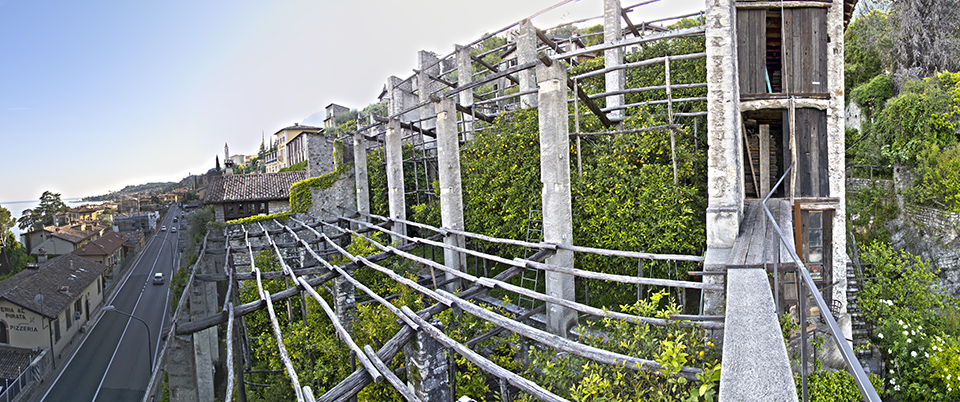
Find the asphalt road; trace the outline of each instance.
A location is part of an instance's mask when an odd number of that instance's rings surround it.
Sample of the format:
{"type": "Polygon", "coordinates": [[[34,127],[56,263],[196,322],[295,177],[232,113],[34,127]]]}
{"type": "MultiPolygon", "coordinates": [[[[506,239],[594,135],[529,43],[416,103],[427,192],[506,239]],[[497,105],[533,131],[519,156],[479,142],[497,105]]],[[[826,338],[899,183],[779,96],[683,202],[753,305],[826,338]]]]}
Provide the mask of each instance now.
{"type": "Polygon", "coordinates": [[[133,266],[129,277],[118,291],[112,303],[118,311],[129,313],[143,320],[149,327],[149,338],[144,323],[114,311],[105,311],[42,400],[47,401],[140,401],[142,397],[151,373],[151,356],[155,361],[161,329],[170,321],[168,287],[174,266],[177,241],[180,231],[173,233],[169,230],[174,225],[172,218],[180,215],[180,210],[173,206],[159,225],[167,226],[167,231],[160,231],[150,240],[142,254],[133,266]],[[162,285],[152,284],[155,272],[162,272],[165,279],[162,285]]]}

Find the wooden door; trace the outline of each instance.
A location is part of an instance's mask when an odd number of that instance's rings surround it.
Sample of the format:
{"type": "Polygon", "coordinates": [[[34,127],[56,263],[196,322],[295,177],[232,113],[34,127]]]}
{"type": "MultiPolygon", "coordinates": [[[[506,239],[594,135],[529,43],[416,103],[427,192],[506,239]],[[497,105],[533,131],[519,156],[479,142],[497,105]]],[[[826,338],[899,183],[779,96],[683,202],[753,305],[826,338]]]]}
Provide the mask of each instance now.
{"type": "Polygon", "coordinates": [[[737,37],[740,94],[758,94],[767,93],[766,50],[766,10],[758,9],[737,9],[737,37]]]}
{"type": "Polygon", "coordinates": [[[826,17],[827,9],[819,8],[792,8],[784,10],[783,31],[783,54],[784,74],[783,81],[786,86],[784,92],[794,94],[827,93],[827,34],[826,17]]]}

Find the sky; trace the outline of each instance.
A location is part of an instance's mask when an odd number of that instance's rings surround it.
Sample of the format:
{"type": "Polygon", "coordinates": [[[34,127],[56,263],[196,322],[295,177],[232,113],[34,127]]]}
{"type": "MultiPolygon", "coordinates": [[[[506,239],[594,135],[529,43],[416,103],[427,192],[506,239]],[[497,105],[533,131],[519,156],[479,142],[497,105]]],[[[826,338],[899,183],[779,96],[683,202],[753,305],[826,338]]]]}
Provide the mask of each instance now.
{"type": "MultiPolygon", "coordinates": [[[[359,110],[375,101],[389,75],[407,78],[417,66],[417,50],[429,50],[445,56],[458,44],[464,44],[556,4],[558,0],[360,0],[203,0],[126,1],[116,0],[0,0],[0,203],[38,199],[44,190],[59,192],[65,198],[99,195],[131,185],[160,181],[173,181],[214,168],[214,159],[228,143],[232,154],[256,154],[263,134],[268,140],[273,132],[302,121],[332,102],[359,110]]],[[[602,13],[602,0],[578,0],[532,19],[535,26],[543,29],[602,13]]],[[[629,14],[634,23],[703,10],[705,0],[662,0],[629,14]]],[[[624,0],[624,7],[640,1],[624,0]]]]}

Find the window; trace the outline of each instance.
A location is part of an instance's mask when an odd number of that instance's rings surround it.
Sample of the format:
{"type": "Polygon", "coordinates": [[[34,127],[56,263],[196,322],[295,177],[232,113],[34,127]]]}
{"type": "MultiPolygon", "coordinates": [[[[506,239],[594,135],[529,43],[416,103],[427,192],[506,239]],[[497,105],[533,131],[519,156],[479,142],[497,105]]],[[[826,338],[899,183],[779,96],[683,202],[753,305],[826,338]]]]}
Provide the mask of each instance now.
{"type": "Polygon", "coordinates": [[[7,324],[4,321],[0,320],[0,343],[4,344],[8,344],[9,342],[9,337],[7,324]]]}
{"type": "Polygon", "coordinates": [[[60,323],[59,318],[58,318],[54,320],[54,332],[55,338],[54,342],[58,342],[61,338],[60,323]]]}
{"type": "Polygon", "coordinates": [[[66,312],[65,320],[66,322],[66,329],[68,329],[69,330],[72,326],[72,314],[70,306],[68,306],[66,312]]]}

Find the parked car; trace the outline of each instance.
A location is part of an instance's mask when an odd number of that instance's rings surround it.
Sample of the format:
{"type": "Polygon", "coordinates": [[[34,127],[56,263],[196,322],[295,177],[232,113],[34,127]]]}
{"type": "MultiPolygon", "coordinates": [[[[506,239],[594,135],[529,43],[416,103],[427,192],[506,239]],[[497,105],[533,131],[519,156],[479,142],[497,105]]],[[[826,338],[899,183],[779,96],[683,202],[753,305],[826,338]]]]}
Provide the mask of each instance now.
{"type": "Polygon", "coordinates": [[[162,273],[158,272],[154,274],[153,280],[153,284],[156,285],[160,285],[164,283],[164,277],[162,273]]]}

